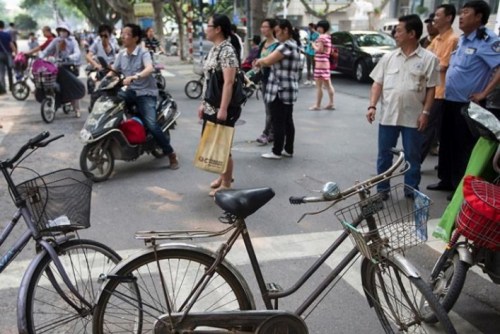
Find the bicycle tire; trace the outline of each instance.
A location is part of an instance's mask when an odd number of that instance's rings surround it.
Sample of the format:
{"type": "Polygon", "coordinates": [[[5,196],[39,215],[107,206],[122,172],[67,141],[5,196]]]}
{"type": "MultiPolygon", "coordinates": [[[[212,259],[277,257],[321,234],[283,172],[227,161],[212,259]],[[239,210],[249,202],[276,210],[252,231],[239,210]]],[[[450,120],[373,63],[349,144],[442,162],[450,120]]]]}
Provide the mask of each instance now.
{"type": "MultiPolygon", "coordinates": [[[[465,262],[460,260],[459,255],[455,250],[452,257],[443,262],[441,266],[434,268],[432,276],[437,278],[433,279],[431,277],[430,285],[434,294],[447,313],[452,309],[459,297],[465,283],[467,272],[470,266],[465,262]]],[[[425,322],[433,323],[437,322],[436,316],[430,313],[430,316],[425,318],[425,322]]],[[[441,257],[446,256],[444,252],[441,257]]]]}
{"type": "Polygon", "coordinates": [[[25,81],[20,81],[18,82],[17,82],[13,85],[12,94],[15,99],[19,101],[23,101],[27,99],[30,93],[30,88],[25,81]]]}
{"type": "MultiPolygon", "coordinates": [[[[47,269],[52,273],[67,297],[78,306],[84,307],[79,299],[71,293],[64,283],[49,254],[45,254],[38,263],[32,274],[28,279],[27,289],[22,289],[19,298],[24,301],[21,315],[25,317],[27,334],[56,333],[83,333],[90,332],[92,319],[90,309],[87,315],[81,315],[64,300],[50,282],[47,269]]],[[[107,274],[122,259],[119,255],[106,245],[92,240],[77,239],[67,241],[55,247],[61,261],[71,281],[80,294],[93,304],[97,298],[100,284],[99,279],[99,274],[107,274]]]]}
{"type": "Polygon", "coordinates": [[[45,98],[42,102],[41,107],[41,115],[44,122],[49,123],[53,122],[55,118],[56,108],[55,103],[55,99],[50,97],[49,98],[45,98]]]}
{"type": "MultiPolygon", "coordinates": [[[[128,263],[123,264],[104,285],[95,309],[93,334],[128,333],[153,333],[155,323],[159,317],[168,313],[162,288],[162,281],[158,271],[159,265],[166,285],[173,312],[180,311],[187,296],[192,290],[196,281],[202,276],[205,271],[214,261],[213,257],[199,251],[175,248],[157,249],[158,264],[155,259],[155,253],[151,251],[133,259],[128,263]]],[[[217,267],[214,275],[190,311],[197,311],[248,310],[253,308],[253,299],[230,269],[223,263],[217,267]]]]}
{"type": "Polygon", "coordinates": [[[193,99],[197,99],[201,96],[203,87],[199,80],[190,80],[185,86],[185,93],[189,98],[193,99]]]}
{"type": "Polygon", "coordinates": [[[386,333],[428,333],[424,319],[431,312],[436,316],[445,332],[451,334],[457,333],[446,312],[423,279],[414,277],[407,276],[397,265],[387,258],[381,263],[374,263],[365,259],[368,262],[364,264],[362,274],[365,284],[365,293],[370,301],[385,332],[386,333]]]}

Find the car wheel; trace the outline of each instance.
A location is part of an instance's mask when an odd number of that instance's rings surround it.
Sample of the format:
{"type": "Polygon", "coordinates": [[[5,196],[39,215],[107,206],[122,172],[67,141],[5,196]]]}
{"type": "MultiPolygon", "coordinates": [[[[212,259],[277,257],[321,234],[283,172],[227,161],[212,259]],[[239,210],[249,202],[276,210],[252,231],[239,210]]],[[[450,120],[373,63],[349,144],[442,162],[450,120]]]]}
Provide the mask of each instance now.
{"type": "Polygon", "coordinates": [[[368,72],[366,63],[362,60],[360,60],[356,63],[355,68],[355,73],[354,71],[355,76],[355,79],[359,82],[366,82],[368,79],[368,72]]]}

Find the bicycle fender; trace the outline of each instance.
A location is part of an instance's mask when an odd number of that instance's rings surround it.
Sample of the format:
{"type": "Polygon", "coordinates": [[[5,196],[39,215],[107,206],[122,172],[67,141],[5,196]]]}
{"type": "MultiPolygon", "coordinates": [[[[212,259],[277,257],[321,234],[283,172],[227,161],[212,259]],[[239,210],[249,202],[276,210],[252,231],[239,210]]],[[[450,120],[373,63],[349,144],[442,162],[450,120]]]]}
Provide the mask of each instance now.
{"type": "MultiPolygon", "coordinates": [[[[182,243],[167,243],[156,246],[158,250],[178,249],[201,253],[205,255],[209,256],[215,259],[218,256],[211,250],[200,246],[182,243]]],[[[253,295],[251,290],[249,287],[247,282],[241,273],[237,270],[235,266],[226,260],[223,260],[222,263],[236,278],[239,282],[245,291],[250,301],[252,309],[255,309],[255,303],[253,295]]],[[[140,257],[150,253],[154,253],[154,246],[147,246],[144,250],[132,255],[118,263],[114,269],[108,275],[116,275],[124,266],[140,257]]],[[[107,283],[103,283],[101,290],[97,299],[98,301],[100,299],[102,292],[102,287],[107,283]]]]}
{"type": "Polygon", "coordinates": [[[463,244],[459,244],[455,249],[459,256],[460,261],[467,263],[471,267],[474,263],[472,256],[472,255],[465,245],[463,244]]]}
{"type": "MultiPolygon", "coordinates": [[[[391,255],[384,255],[390,260],[401,270],[409,277],[420,278],[421,276],[420,274],[413,264],[406,258],[401,254],[393,252],[391,255]]],[[[381,252],[384,253],[384,251],[381,252]]]]}
{"type": "Polygon", "coordinates": [[[17,315],[18,329],[20,334],[28,334],[27,321],[24,315],[24,311],[26,308],[26,298],[28,291],[28,285],[31,280],[35,270],[38,266],[44,257],[48,255],[47,251],[42,247],[41,251],[40,251],[30,263],[23,276],[19,290],[18,294],[17,305],[17,315]]]}

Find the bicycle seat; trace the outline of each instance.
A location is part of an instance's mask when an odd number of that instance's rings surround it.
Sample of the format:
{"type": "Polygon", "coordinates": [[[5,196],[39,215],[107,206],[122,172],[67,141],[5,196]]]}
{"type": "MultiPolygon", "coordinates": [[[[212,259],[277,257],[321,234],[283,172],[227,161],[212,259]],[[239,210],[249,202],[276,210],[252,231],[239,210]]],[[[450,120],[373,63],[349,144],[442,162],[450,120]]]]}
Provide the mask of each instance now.
{"type": "Polygon", "coordinates": [[[216,191],[214,198],[216,204],[225,211],[239,218],[246,218],[255,212],[264,205],[271,199],[274,197],[275,193],[272,188],[267,187],[265,188],[259,188],[235,190],[230,189],[226,190],[216,191]]]}

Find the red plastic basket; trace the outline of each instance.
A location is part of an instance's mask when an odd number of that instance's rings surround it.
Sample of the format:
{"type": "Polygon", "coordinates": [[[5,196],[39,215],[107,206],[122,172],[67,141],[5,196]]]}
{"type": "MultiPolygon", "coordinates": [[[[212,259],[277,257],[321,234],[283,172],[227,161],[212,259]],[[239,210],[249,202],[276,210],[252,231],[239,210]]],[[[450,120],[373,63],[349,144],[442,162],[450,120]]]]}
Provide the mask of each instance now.
{"type": "Polygon", "coordinates": [[[500,187],[479,179],[470,179],[469,182],[470,187],[466,190],[464,185],[464,193],[469,191],[469,196],[466,196],[456,221],[456,227],[458,232],[473,242],[476,246],[488,248],[496,251],[500,249],[500,222],[496,219],[491,219],[497,211],[496,217],[500,215],[500,187]],[[486,207],[488,210],[488,215],[483,212],[486,207]],[[476,198],[471,198],[471,194],[476,198]]]}

